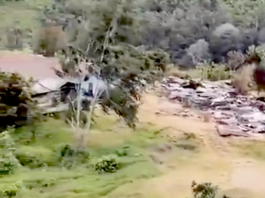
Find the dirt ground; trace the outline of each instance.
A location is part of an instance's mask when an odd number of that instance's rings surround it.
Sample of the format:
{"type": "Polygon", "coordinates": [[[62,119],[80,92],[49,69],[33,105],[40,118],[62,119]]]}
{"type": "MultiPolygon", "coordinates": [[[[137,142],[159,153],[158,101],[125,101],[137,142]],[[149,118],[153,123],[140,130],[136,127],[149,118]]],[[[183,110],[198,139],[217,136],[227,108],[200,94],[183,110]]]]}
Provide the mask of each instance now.
{"type": "Polygon", "coordinates": [[[16,72],[21,74],[26,77],[32,77],[37,80],[41,79],[52,78],[57,78],[57,77],[52,69],[53,68],[54,68],[58,69],[59,67],[58,61],[54,58],[49,58],[35,55],[31,54],[24,54],[20,52],[6,52],[0,51],[0,70],[6,72],[16,72]]]}
{"type": "MultiPolygon", "coordinates": [[[[153,94],[148,94],[143,97],[144,102],[140,109],[139,116],[139,121],[147,123],[155,123],[156,125],[170,129],[170,135],[177,136],[184,132],[195,134],[203,144],[203,152],[188,160],[184,163],[175,162],[168,168],[164,170],[165,174],[146,183],[145,187],[151,189],[157,195],[164,198],[181,197],[186,197],[190,196],[191,190],[191,184],[193,180],[200,182],[211,182],[221,188],[228,196],[240,198],[265,198],[265,192],[264,184],[265,180],[265,159],[264,161],[240,154],[237,149],[233,145],[242,141],[253,141],[240,138],[224,138],[217,135],[213,119],[207,123],[202,121],[202,112],[191,111],[193,115],[192,117],[182,117],[175,114],[184,110],[180,105],[169,102],[167,99],[158,97],[153,94]]],[[[263,135],[258,137],[259,141],[262,141],[263,135]]]]}

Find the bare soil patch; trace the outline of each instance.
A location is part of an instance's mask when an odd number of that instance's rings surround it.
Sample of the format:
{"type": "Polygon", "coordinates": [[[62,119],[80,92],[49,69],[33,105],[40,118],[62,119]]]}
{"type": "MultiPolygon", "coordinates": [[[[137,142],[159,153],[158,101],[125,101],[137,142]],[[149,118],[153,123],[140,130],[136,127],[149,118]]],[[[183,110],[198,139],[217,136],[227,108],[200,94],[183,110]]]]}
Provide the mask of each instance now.
{"type": "MultiPolygon", "coordinates": [[[[163,159],[164,164],[167,168],[163,169],[164,175],[145,182],[144,187],[150,189],[162,198],[181,197],[191,197],[191,184],[194,179],[197,182],[211,182],[221,188],[224,193],[233,197],[263,198],[265,195],[265,190],[262,185],[265,181],[265,160],[260,160],[250,155],[246,155],[244,149],[249,147],[237,147],[242,142],[251,144],[253,140],[244,138],[224,138],[219,136],[214,125],[213,121],[205,122],[201,112],[189,109],[185,109],[177,103],[170,102],[165,98],[157,97],[156,94],[146,94],[143,98],[144,102],[140,109],[139,120],[145,123],[154,124],[163,128],[167,128],[169,132],[167,135],[173,138],[179,138],[186,134],[194,134],[202,151],[190,155],[179,150],[170,155],[171,160],[167,160],[163,159]],[[186,157],[179,158],[179,155],[186,155],[186,157]],[[187,116],[180,113],[186,111],[187,116]]],[[[156,153],[157,161],[162,158],[156,153]]],[[[265,141],[264,146],[256,149],[265,149],[265,141]]],[[[167,153],[170,151],[163,149],[167,153]]]]}

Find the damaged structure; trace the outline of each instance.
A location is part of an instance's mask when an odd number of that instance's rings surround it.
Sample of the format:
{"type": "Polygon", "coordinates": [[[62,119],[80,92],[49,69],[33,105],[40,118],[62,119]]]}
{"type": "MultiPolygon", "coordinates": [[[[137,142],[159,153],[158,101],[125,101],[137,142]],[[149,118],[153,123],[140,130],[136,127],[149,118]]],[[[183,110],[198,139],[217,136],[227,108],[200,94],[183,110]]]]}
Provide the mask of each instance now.
{"type": "Polygon", "coordinates": [[[103,91],[107,90],[107,86],[102,79],[94,75],[90,75],[92,76],[87,76],[82,79],[74,78],[75,79],[65,78],[55,78],[39,80],[35,84],[32,88],[33,94],[32,96],[38,104],[39,108],[43,109],[45,114],[55,113],[68,110],[70,104],[77,105],[73,102],[75,102],[79,93],[81,98],[81,106],[82,110],[89,110],[89,105],[91,101],[95,96],[96,92],[99,90],[103,91]]]}
{"type": "MultiPolygon", "coordinates": [[[[6,75],[13,75],[16,77],[13,84],[5,80],[4,86],[0,87],[2,95],[10,97],[16,89],[12,87],[14,83],[20,85],[20,89],[16,96],[19,97],[22,92],[23,83],[20,83],[19,79],[23,78],[26,82],[30,78],[32,78],[31,82],[30,91],[27,91],[30,101],[34,102],[34,107],[37,103],[37,108],[40,109],[42,114],[48,114],[66,111],[69,109],[70,105],[76,105],[77,101],[77,96],[80,96],[82,105],[81,106],[82,110],[88,110],[89,104],[99,89],[101,92],[107,89],[107,85],[100,77],[95,74],[91,74],[87,73],[81,76],[75,78],[73,77],[59,77],[54,70],[56,69],[60,70],[60,64],[56,58],[50,58],[34,55],[11,54],[0,54],[0,64],[1,74],[6,75]]],[[[2,121],[4,117],[6,125],[11,126],[15,125],[20,126],[28,123],[28,113],[23,111],[23,117],[20,113],[23,105],[29,103],[22,101],[20,106],[18,106],[19,102],[15,104],[10,104],[5,102],[1,107],[2,121]],[[9,115],[11,110],[16,112],[9,115]],[[19,117],[15,119],[14,117],[19,117]]],[[[10,98],[7,102],[12,100],[10,98]]],[[[22,99],[16,99],[19,101],[22,99]]]]}
{"type": "Polygon", "coordinates": [[[209,112],[214,119],[216,124],[216,128],[220,136],[243,136],[247,137],[253,133],[265,133],[265,104],[262,98],[258,98],[251,96],[242,95],[238,94],[229,81],[206,82],[208,81],[198,83],[192,80],[185,80],[174,77],[166,78],[162,83],[162,87],[167,93],[168,100],[177,101],[186,106],[209,112]]]}

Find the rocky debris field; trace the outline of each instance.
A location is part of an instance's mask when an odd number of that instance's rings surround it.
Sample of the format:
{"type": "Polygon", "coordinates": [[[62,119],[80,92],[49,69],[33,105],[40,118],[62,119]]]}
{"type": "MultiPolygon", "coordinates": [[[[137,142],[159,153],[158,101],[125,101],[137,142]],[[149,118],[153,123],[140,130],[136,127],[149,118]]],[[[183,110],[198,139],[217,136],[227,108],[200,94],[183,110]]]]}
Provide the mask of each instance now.
{"type": "Polygon", "coordinates": [[[162,83],[162,87],[165,92],[168,99],[172,101],[177,101],[181,103],[183,107],[199,109],[200,110],[209,113],[210,116],[213,117],[216,123],[216,129],[221,136],[244,136],[246,137],[254,133],[265,133],[265,103],[262,98],[258,98],[249,95],[247,96],[238,94],[228,81],[209,82],[205,81],[201,82],[193,80],[185,80],[174,77],[166,78],[162,83]]]}

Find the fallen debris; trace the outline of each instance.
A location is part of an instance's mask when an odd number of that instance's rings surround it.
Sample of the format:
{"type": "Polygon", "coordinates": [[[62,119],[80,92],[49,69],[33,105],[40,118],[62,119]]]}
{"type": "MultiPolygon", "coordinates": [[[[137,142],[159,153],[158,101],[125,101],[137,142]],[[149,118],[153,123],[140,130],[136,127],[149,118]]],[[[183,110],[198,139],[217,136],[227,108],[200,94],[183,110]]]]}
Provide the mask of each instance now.
{"type": "Polygon", "coordinates": [[[236,92],[229,82],[225,81],[211,82],[203,82],[189,81],[174,77],[163,80],[162,86],[168,94],[167,96],[169,100],[179,102],[186,107],[192,107],[209,113],[208,114],[213,116],[216,122],[216,126],[218,133],[222,136],[242,136],[246,137],[253,133],[265,133],[265,103],[263,98],[257,98],[250,96],[241,95],[236,92]]]}

